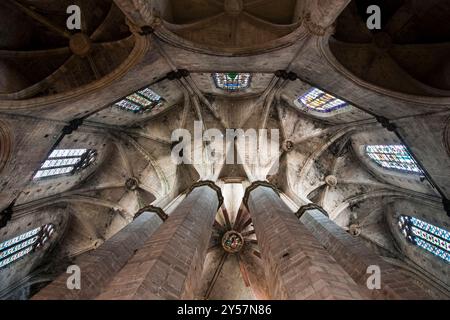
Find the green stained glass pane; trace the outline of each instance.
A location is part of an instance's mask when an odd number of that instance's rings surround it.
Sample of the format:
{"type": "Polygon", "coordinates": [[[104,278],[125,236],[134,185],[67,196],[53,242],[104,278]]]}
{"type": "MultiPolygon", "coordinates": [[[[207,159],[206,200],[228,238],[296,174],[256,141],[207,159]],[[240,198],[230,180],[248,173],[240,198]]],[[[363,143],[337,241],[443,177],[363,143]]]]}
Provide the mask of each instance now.
{"type": "Polygon", "coordinates": [[[238,73],[232,72],[228,73],[227,72],[227,76],[232,80],[234,80],[238,75],[238,73]]]}

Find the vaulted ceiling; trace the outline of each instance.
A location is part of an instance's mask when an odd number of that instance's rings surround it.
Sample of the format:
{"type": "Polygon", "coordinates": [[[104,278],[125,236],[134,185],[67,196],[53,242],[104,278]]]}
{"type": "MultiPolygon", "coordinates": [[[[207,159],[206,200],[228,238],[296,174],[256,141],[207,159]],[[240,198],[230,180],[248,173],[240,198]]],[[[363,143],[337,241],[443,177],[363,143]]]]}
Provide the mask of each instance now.
{"type": "MultiPolygon", "coordinates": [[[[13,269],[0,272],[0,279],[5,289],[54,257],[60,259],[71,258],[98,246],[131,221],[138,210],[148,203],[165,208],[199,178],[217,178],[226,194],[225,207],[219,211],[215,233],[219,235],[227,226],[226,218],[236,223],[241,202],[238,180],[268,179],[293,200],[294,206],[314,202],[322,206],[336,223],[368,241],[382,252],[407,264],[421,266],[431,278],[441,278],[444,286],[450,287],[445,262],[425,260],[421,251],[406,249],[392,222],[405,207],[449,230],[450,224],[442,203],[450,197],[450,102],[447,53],[450,34],[446,22],[450,16],[450,8],[446,1],[392,1],[384,8],[382,31],[372,32],[365,27],[365,1],[271,0],[201,0],[133,1],[129,0],[75,1],[82,9],[82,32],[67,31],[65,27],[66,9],[73,1],[26,0],[5,0],[0,10],[0,210],[11,207],[13,213],[0,235],[2,241],[41,223],[47,216],[61,220],[60,243],[48,256],[34,256],[33,266],[20,273],[13,269]],[[203,128],[279,129],[281,138],[279,170],[272,172],[273,163],[224,167],[216,163],[208,164],[176,165],[171,160],[172,132],[182,127],[194,133],[194,121],[200,121],[203,128]],[[99,154],[95,163],[76,175],[36,181],[32,177],[50,151],[56,147],[96,149],[99,154]],[[424,175],[394,173],[376,166],[368,160],[363,148],[367,144],[406,144],[424,170],[424,175]],[[319,88],[351,104],[344,112],[320,113],[299,108],[295,100],[312,88],[319,88]],[[115,102],[147,86],[165,100],[162,106],[147,113],[137,114],[116,107],[115,102]],[[232,92],[218,88],[211,75],[216,72],[252,73],[251,84],[247,90],[232,92]]],[[[207,263],[203,296],[217,297],[221,291],[229,297],[263,298],[265,283],[261,281],[257,242],[248,224],[244,230],[253,240],[238,260],[221,261],[223,255],[217,239],[212,241],[212,254],[207,263]],[[226,271],[214,282],[217,287],[207,287],[219,267],[226,271]],[[252,293],[244,289],[249,280],[260,290],[252,293]],[[239,275],[226,273],[239,268],[239,275]]]]}

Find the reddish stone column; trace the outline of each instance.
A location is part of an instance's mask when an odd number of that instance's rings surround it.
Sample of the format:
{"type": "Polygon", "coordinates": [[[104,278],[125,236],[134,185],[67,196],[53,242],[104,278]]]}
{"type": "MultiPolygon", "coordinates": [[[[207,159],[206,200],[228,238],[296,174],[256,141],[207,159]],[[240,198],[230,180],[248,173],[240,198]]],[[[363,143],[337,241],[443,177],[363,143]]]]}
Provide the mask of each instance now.
{"type": "Polygon", "coordinates": [[[342,229],[326,216],[319,211],[314,209],[298,210],[304,214],[299,215],[300,220],[316,238],[328,251],[351,277],[359,284],[366,287],[368,278],[373,273],[367,273],[367,268],[372,265],[379,266],[381,273],[381,289],[368,290],[373,297],[379,299],[431,299],[431,288],[425,288],[418,285],[416,280],[397,267],[390,264],[377,255],[359,239],[352,236],[342,229]]]}
{"type": "Polygon", "coordinates": [[[97,299],[193,299],[201,278],[202,269],[208,246],[216,213],[223,201],[220,190],[213,182],[202,181],[194,185],[187,196],[172,213],[161,228],[155,233],[116,276],[106,290],[97,299]]]}
{"type": "Polygon", "coordinates": [[[158,229],[163,222],[164,212],[159,208],[149,206],[140,211],[136,219],[125,227],[95,250],[90,251],[77,257],[75,264],[80,267],[81,277],[81,290],[71,290],[67,288],[67,281],[71,274],[64,273],[57,278],[50,284],[37,293],[32,299],[37,300],[93,299],[98,296],[133,255],[136,250],[141,247],[154,231],[158,229]]]}
{"type": "Polygon", "coordinates": [[[252,218],[263,260],[271,298],[276,299],[361,299],[366,298],[365,293],[337,263],[304,225],[299,222],[295,215],[280,198],[275,188],[266,182],[254,182],[246,191],[244,202],[247,206],[252,218]]]}

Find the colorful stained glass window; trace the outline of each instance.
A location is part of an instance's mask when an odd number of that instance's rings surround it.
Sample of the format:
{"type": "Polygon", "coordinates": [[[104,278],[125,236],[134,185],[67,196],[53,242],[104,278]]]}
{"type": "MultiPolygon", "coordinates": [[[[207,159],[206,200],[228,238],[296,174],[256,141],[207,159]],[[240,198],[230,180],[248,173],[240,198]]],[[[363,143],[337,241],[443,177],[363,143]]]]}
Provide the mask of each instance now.
{"type": "Polygon", "coordinates": [[[85,168],[89,165],[95,161],[97,154],[95,150],[89,149],[55,149],[49,156],[36,173],[33,179],[38,179],[63,175],[70,175],[75,173],[85,168]]]}
{"type": "Polygon", "coordinates": [[[216,87],[223,90],[232,91],[236,91],[243,90],[249,88],[251,81],[251,73],[236,73],[230,72],[228,73],[213,73],[212,76],[214,80],[216,87]]]}
{"type": "Polygon", "coordinates": [[[318,112],[327,113],[335,110],[345,108],[351,105],[346,102],[337,98],[332,95],[321,90],[317,88],[312,88],[302,95],[297,98],[297,103],[301,105],[302,107],[313,110],[318,112]]]}
{"type": "Polygon", "coordinates": [[[43,246],[51,237],[55,230],[53,224],[46,224],[46,225],[36,228],[23,234],[9,240],[0,243],[0,268],[4,267],[30,253],[43,247],[43,246]]]}
{"type": "Polygon", "coordinates": [[[398,225],[402,233],[409,242],[418,246],[448,262],[450,262],[450,232],[441,228],[437,227],[419,219],[414,217],[404,215],[400,215],[398,221],[398,225]]]}
{"type": "Polygon", "coordinates": [[[422,174],[423,172],[413,158],[404,145],[367,145],[366,148],[366,153],[369,157],[372,160],[380,166],[384,168],[389,169],[401,171],[409,173],[422,174]]]}
{"type": "Polygon", "coordinates": [[[165,100],[160,96],[149,88],[145,88],[134,93],[115,103],[115,107],[131,112],[136,113],[141,113],[148,112],[154,109],[159,107],[163,104],[165,100]]]}

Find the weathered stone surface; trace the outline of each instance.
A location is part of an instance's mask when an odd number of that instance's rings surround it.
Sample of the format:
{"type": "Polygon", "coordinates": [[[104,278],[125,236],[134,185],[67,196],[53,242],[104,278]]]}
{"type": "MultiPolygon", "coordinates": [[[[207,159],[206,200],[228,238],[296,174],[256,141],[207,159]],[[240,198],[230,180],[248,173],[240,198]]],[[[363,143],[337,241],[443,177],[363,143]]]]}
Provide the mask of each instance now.
{"type": "Polygon", "coordinates": [[[275,299],[361,299],[365,298],[363,291],[338,264],[306,228],[305,226],[298,222],[294,214],[271,188],[264,186],[260,186],[249,193],[248,206],[254,225],[262,257],[265,263],[265,272],[269,286],[271,297],[275,299]]]}
{"type": "Polygon", "coordinates": [[[360,285],[365,286],[369,276],[373,273],[367,273],[368,267],[374,265],[379,267],[381,272],[381,289],[372,290],[368,291],[373,297],[381,299],[430,299],[432,296],[429,291],[417,285],[415,279],[408,276],[397,267],[390,264],[372,252],[359,238],[353,237],[320,212],[309,210],[299,219],[314,236],[319,241],[350,276],[360,285]]]}
{"type": "Polygon", "coordinates": [[[145,212],[98,248],[90,252],[85,253],[77,258],[75,264],[80,267],[81,275],[81,290],[71,290],[67,288],[67,280],[72,274],[62,274],[50,284],[33,297],[34,300],[50,300],[73,299],[92,299],[99,295],[113,278],[134,254],[137,249],[141,247],[153,232],[158,229],[162,222],[158,215],[153,212],[145,212]]]}
{"type": "Polygon", "coordinates": [[[216,212],[219,204],[217,192],[208,186],[201,186],[194,189],[178,206],[163,225],[145,244],[116,276],[112,282],[98,298],[99,299],[193,299],[200,280],[203,265],[216,212]]]}

